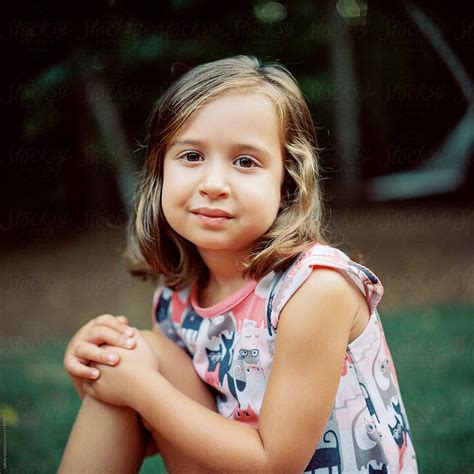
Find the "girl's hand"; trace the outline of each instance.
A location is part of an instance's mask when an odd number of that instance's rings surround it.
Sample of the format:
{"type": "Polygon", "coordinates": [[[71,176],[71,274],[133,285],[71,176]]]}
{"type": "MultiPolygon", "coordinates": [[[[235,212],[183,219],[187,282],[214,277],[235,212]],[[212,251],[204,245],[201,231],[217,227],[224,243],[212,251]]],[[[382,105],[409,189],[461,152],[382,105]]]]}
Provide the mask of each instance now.
{"type": "Polygon", "coordinates": [[[100,374],[97,368],[93,369],[87,365],[91,362],[97,362],[112,365],[118,364],[120,357],[117,351],[104,350],[100,345],[107,342],[111,347],[116,346],[132,349],[135,347],[136,343],[134,336],[137,331],[127,326],[128,322],[127,318],[124,316],[115,317],[108,314],[97,316],[77,331],[68,344],[65,353],[63,364],[75,387],[81,399],[85,396],[82,387],[85,378],[92,380],[98,378],[100,374]],[[107,360],[111,356],[115,356],[115,359],[107,360]],[[131,343],[128,346],[126,342],[131,343]]]}
{"type": "MultiPolygon", "coordinates": [[[[129,406],[133,408],[133,397],[137,396],[135,385],[136,380],[141,377],[146,378],[151,374],[159,371],[159,362],[157,356],[141,332],[136,330],[136,347],[130,351],[120,348],[115,349],[121,357],[121,363],[114,367],[110,367],[99,364],[100,368],[100,378],[94,381],[87,381],[83,383],[83,390],[89,395],[103,402],[120,406],[129,406]]],[[[91,363],[91,367],[97,367],[96,363],[91,363]]]]}

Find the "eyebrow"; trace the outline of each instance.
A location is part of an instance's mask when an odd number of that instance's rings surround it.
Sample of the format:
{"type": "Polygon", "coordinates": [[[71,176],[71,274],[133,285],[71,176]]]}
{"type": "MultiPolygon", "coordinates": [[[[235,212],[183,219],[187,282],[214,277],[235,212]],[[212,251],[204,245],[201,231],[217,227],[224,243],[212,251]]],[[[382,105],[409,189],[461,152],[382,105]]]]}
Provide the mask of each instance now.
{"type": "MultiPolygon", "coordinates": [[[[273,155],[265,148],[256,145],[241,143],[236,143],[231,146],[234,148],[242,148],[247,149],[265,154],[269,157],[273,155]]],[[[170,144],[168,150],[176,146],[182,145],[186,145],[201,146],[205,143],[199,140],[183,139],[185,140],[179,140],[174,142],[170,144]]]]}

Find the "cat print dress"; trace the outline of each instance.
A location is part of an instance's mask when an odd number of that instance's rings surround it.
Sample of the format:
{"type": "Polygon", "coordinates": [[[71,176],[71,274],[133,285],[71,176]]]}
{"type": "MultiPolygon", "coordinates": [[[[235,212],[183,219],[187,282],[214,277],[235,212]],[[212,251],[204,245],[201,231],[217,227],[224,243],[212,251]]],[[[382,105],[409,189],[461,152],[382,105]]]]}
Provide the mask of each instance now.
{"type": "Polygon", "coordinates": [[[342,250],[326,245],[316,244],[298,257],[284,272],[270,272],[259,281],[249,280],[245,286],[213,307],[201,308],[198,303],[197,290],[195,285],[178,292],[163,286],[158,287],[153,297],[153,322],[169,338],[189,353],[196,371],[202,380],[217,390],[216,402],[219,413],[225,417],[258,427],[258,420],[266,385],[270,375],[280,312],[288,300],[315,269],[320,266],[338,271],[366,297],[370,310],[370,320],[364,331],[348,345],[333,409],[322,436],[304,473],[418,473],[413,441],[394,366],[377,308],[384,291],[380,280],[367,268],[353,261],[342,250]]]}

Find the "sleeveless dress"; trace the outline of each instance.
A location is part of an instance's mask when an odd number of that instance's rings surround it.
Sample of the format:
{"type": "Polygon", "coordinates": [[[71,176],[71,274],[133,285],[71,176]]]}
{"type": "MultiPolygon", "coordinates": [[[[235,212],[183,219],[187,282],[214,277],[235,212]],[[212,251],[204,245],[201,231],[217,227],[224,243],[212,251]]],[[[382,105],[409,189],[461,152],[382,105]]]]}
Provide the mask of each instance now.
{"type": "Polygon", "coordinates": [[[367,268],[351,260],[344,252],[328,245],[316,244],[312,248],[300,254],[284,272],[270,272],[259,281],[250,280],[239,290],[214,306],[203,308],[198,305],[197,289],[195,285],[178,292],[163,286],[158,286],[153,299],[153,321],[165,335],[189,353],[196,371],[201,379],[216,390],[216,404],[220,415],[257,427],[265,388],[270,375],[280,312],[288,300],[318,266],[337,270],[366,297],[370,310],[370,319],[364,331],[348,345],[333,409],[314,454],[304,472],[314,472],[363,473],[418,473],[417,464],[413,441],[393,362],[377,309],[384,290],[380,280],[367,268]]]}

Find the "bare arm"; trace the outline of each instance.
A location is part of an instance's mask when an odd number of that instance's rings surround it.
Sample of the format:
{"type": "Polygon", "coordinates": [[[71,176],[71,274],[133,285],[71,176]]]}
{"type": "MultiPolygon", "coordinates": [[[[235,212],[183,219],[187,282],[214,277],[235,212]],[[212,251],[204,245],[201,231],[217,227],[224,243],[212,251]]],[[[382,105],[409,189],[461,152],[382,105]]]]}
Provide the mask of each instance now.
{"type": "Polygon", "coordinates": [[[353,288],[343,276],[332,270],[319,269],[314,272],[289,301],[281,312],[272,371],[266,390],[260,415],[258,430],[238,421],[228,419],[204,407],[188,397],[174,387],[158,372],[138,375],[131,406],[175,446],[197,463],[214,470],[230,472],[302,472],[311,459],[333,407],[352,324],[360,302],[353,288]]]}

